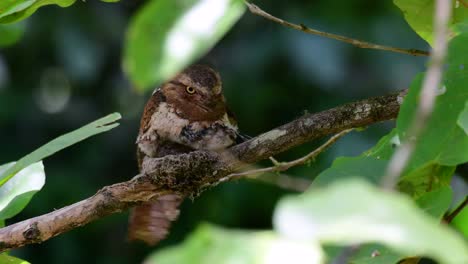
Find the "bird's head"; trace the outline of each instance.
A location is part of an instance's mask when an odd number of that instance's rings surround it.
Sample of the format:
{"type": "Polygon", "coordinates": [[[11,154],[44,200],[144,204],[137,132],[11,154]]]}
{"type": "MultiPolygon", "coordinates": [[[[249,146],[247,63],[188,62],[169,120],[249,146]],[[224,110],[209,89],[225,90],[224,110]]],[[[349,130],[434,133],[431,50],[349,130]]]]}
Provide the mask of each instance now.
{"type": "Polygon", "coordinates": [[[178,115],[192,121],[205,121],[216,120],[222,117],[226,111],[225,100],[222,91],[222,85],[220,76],[216,71],[209,67],[204,65],[193,65],[177,75],[172,79],[162,85],[161,90],[166,99],[167,103],[175,108],[178,115]]]}

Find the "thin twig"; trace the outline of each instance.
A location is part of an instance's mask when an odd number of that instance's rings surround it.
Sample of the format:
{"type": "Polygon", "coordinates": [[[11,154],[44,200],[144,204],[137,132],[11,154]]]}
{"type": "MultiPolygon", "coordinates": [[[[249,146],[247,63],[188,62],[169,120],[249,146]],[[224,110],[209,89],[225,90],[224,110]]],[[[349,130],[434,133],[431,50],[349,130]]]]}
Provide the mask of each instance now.
{"type": "Polygon", "coordinates": [[[451,223],[456,216],[467,206],[468,206],[468,196],[466,196],[463,202],[452,212],[445,217],[444,218],[444,222],[448,223],[447,224],[451,223]]]}
{"type": "Polygon", "coordinates": [[[311,160],[315,159],[318,155],[324,151],[333,144],[339,139],[348,133],[352,131],[352,129],[348,129],[343,131],[342,131],[337,134],[333,136],[326,142],[313,151],[306,155],[298,159],[288,162],[279,162],[271,157],[270,158],[274,164],[274,166],[259,169],[255,169],[237,173],[233,173],[226,176],[220,179],[219,182],[235,180],[245,177],[267,173],[276,172],[282,172],[287,170],[292,167],[302,165],[307,163],[311,160]]]}
{"type": "Polygon", "coordinates": [[[267,19],[287,27],[307,33],[333,39],[347,43],[363,49],[371,49],[388,51],[393,52],[415,56],[429,56],[429,52],[415,49],[406,49],[398,48],[376,44],[363,41],[335,34],[325,32],[314,29],[308,27],[303,24],[295,24],[274,16],[266,12],[254,4],[247,2],[245,2],[248,7],[251,13],[261,16],[267,19]]]}
{"type": "Polygon", "coordinates": [[[437,91],[441,81],[443,63],[446,55],[448,42],[447,38],[448,34],[447,26],[451,13],[451,0],[437,0],[436,4],[434,24],[435,34],[435,41],[433,51],[431,55],[429,67],[425,76],[420,94],[420,100],[405,140],[401,146],[396,150],[389,163],[386,174],[383,179],[382,184],[383,188],[389,190],[393,189],[406,166],[415,148],[415,141],[422,133],[432,113],[435,102],[437,91]]]}
{"type": "Polygon", "coordinates": [[[298,192],[304,192],[309,188],[312,183],[312,181],[304,178],[291,176],[286,174],[280,173],[276,173],[274,174],[270,174],[262,176],[254,177],[247,177],[264,183],[271,184],[283,189],[298,192]]]}

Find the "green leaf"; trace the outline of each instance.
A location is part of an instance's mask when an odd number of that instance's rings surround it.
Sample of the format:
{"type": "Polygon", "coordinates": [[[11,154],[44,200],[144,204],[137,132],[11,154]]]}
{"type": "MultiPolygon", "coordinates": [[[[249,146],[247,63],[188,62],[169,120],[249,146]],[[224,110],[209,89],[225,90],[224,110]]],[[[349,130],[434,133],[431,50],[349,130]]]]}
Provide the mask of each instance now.
{"type": "Polygon", "coordinates": [[[282,239],[272,232],[268,231],[259,232],[253,231],[228,230],[208,225],[202,225],[181,244],[177,246],[164,249],[157,252],[149,256],[143,263],[150,264],[197,263],[201,264],[224,263],[240,263],[251,264],[270,263],[285,263],[289,262],[298,264],[305,263],[323,263],[323,254],[319,245],[308,242],[300,242],[282,239]]]}
{"type": "Polygon", "coordinates": [[[360,177],[374,184],[378,184],[384,173],[388,162],[385,160],[377,159],[373,157],[360,156],[358,157],[340,157],[336,159],[333,163],[331,167],[325,170],[316,177],[312,184],[312,188],[313,187],[325,186],[338,181],[348,179],[352,177],[360,177]]]}
{"type": "MultiPolygon", "coordinates": [[[[465,133],[457,123],[457,118],[459,114],[463,109],[468,98],[468,89],[466,89],[466,82],[468,79],[468,71],[466,76],[462,76],[460,70],[460,76],[447,77],[444,87],[445,93],[438,96],[432,115],[426,124],[426,129],[417,141],[415,150],[409,165],[409,170],[421,167],[429,162],[433,162],[447,166],[453,166],[468,161],[468,138],[465,133]]],[[[410,90],[401,108],[397,123],[397,127],[400,137],[405,139],[418,103],[422,79],[420,75],[411,86],[410,90]]],[[[451,70],[449,69],[446,74],[448,75],[451,70]]],[[[468,53],[468,45],[465,43],[468,53]]],[[[408,140],[416,140],[412,138],[408,140]]]]}
{"type": "MultiPolygon", "coordinates": [[[[446,68],[444,76],[444,84],[440,88],[440,94],[437,98],[432,115],[426,124],[426,129],[417,142],[416,148],[410,163],[410,169],[423,166],[428,162],[435,162],[441,165],[448,166],[454,166],[468,161],[468,137],[457,123],[458,116],[463,111],[468,100],[468,89],[466,89],[466,84],[468,77],[468,67],[464,67],[468,62],[468,34],[464,33],[455,38],[450,42],[446,68]]],[[[404,138],[411,124],[414,113],[416,112],[417,104],[422,83],[422,76],[418,76],[412,84],[409,92],[404,101],[399,114],[397,122],[397,127],[399,132],[400,138],[404,138]]]]}
{"type": "Polygon", "coordinates": [[[408,256],[428,256],[441,263],[453,264],[468,263],[468,246],[463,239],[445,225],[440,225],[439,221],[427,215],[416,206],[407,196],[397,193],[386,192],[373,186],[361,179],[354,178],[337,182],[327,188],[310,190],[301,195],[287,197],[281,200],[275,211],[274,220],[275,229],[288,238],[293,239],[315,241],[326,244],[351,245],[375,242],[382,244],[401,254],[408,256]]]}
{"type": "MultiPolygon", "coordinates": [[[[400,260],[404,258],[404,255],[398,254],[384,246],[374,243],[360,245],[358,252],[355,252],[347,263],[352,264],[396,264],[400,260]]],[[[344,253],[342,252],[347,248],[343,246],[335,246],[325,245],[324,250],[327,256],[328,263],[338,263],[338,258],[344,253]]]]}
{"type": "Polygon", "coordinates": [[[376,145],[370,149],[365,152],[360,156],[368,156],[373,157],[378,159],[389,160],[392,156],[396,147],[397,147],[401,144],[397,129],[393,129],[390,133],[382,137],[376,145]]]}
{"type": "MultiPolygon", "coordinates": [[[[425,40],[431,45],[433,41],[433,24],[434,8],[435,0],[393,0],[394,4],[400,8],[403,13],[406,20],[413,29],[425,40]]],[[[454,25],[468,19],[468,8],[464,6],[456,0],[452,0],[453,3],[452,8],[452,18],[448,26],[452,29],[452,37],[456,31],[454,29],[454,25]]]]}
{"type": "Polygon", "coordinates": [[[0,256],[0,263],[3,264],[30,264],[30,263],[26,261],[9,255],[5,253],[1,253],[0,256]]]}
{"type": "Polygon", "coordinates": [[[53,140],[20,159],[12,166],[2,173],[0,173],[0,186],[2,186],[13,177],[16,173],[32,164],[42,160],[47,157],[61,150],[85,139],[94,135],[108,131],[119,125],[115,122],[121,118],[120,113],[114,113],[95,121],[76,130],[61,136],[53,140]]]}
{"type": "MultiPolygon", "coordinates": [[[[45,174],[42,162],[37,162],[23,169],[16,174],[16,176],[0,187],[0,220],[11,218],[20,212],[29,202],[35,193],[41,189],[45,182],[45,174]]],[[[0,166],[0,173],[2,173],[14,165],[14,163],[11,163],[0,166]]]]}
{"type": "Polygon", "coordinates": [[[2,0],[4,1],[0,1],[0,18],[22,11],[26,9],[35,3],[38,0],[2,0]]]}
{"type": "MultiPolygon", "coordinates": [[[[39,8],[46,5],[57,5],[61,7],[68,7],[73,4],[77,0],[0,0],[0,24],[13,23],[24,19],[32,15],[39,8]]],[[[117,2],[120,0],[100,0],[106,2],[117,2]]]]}
{"type": "Polygon", "coordinates": [[[13,44],[17,42],[22,37],[25,30],[25,24],[23,23],[19,23],[15,24],[11,24],[5,25],[0,24],[0,47],[5,47],[13,44]]]}
{"type": "Polygon", "coordinates": [[[468,207],[464,207],[460,213],[453,219],[452,223],[457,230],[462,234],[463,234],[466,239],[468,239],[468,207]]]}
{"type": "Polygon", "coordinates": [[[457,123],[457,124],[466,132],[464,133],[468,135],[468,101],[466,101],[464,110],[461,112],[458,118],[457,123]]]}
{"type": "Polygon", "coordinates": [[[468,100],[468,90],[466,86],[468,79],[468,68],[464,66],[468,64],[468,33],[463,33],[450,41],[447,62],[444,73],[443,84],[440,88],[431,117],[426,123],[426,129],[418,139],[408,137],[408,131],[419,103],[419,94],[421,90],[423,76],[419,74],[413,82],[408,93],[401,107],[397,122],[397,129],[399,137],[403,140],[411,140],[415,142],[415,149],[399,185],[402,190],[416,197],[427,191],[448,185],[453,174],[454,166],[468,161],[468,136],[458,123],[459,115],[463,111],[468,100]]]}
{"type": "Polygon", "coordinates": [[[37,9],[43,6],[48,5],[55,4],[61,7],[67,7],[73,4],[77,0],[2,0],[0,4],[0,23],[10,23],[18,21],[26,18],[33,14],[37,9]]]}
{"type": "Polygon", "coordinates": [[[355,264],[394,264],[399,262],[399,260],[403,259],[404,255],[396,253],[392,250],[388,248],[378,244],[372,243],[374,244],[369,244],[363,245],[357,253],[351,257],[350,263],[355,264]]]}
{"type": "Polygon", "coordinates": [[[145,90],[168,79],[202,56],[217,43],[222,36],[228,31],[244,12],[245,8],[244,2],[240,0],[179,0],[177,1],[149,1],[131,21],[127,35],[123,64],[125,70],[138,89],[145,90]]]}
{"type": "Polygon", "coordinates": [[[455,25],[454,26],[454,31],[455,31],[457,35],[461,33],[468,33],[468,19],[466,19],[466,20],[462,22],[455,25]]]}
{"type": "Polygon", "coordinates": [[[434,190],[444,187],[449,187],[453,174],[455,170],[455,166],[441,166],[434,162],[430,162],[402,176],[398,184],[398,189],[403,192],[410,195],[414,198],[418,198],[428,192],[434,190]]]}
{"type": "Polygon", "coordinates": [[[395,128],[390,133],[382,137],[376,145],[359,156],[357,157],[340,157],[336,158],[331,167],[325,170],[314,179],[312,186],[325,186],[336,181],[350,178],[351,177],[360,177],[374,184],[379,184],[387,166],[389,160],[393,154],[395,148],[400,145],[399,137],[395,128]]]}
{"type": "Polygon", "coordinates": [[[417,199],[415,201],[419,207],[429,215],[433,216],[436,220],[441,220],[444,215],[450,207],[452,200],[453,192],[449,186],[445,186],[433,191],[427,192],[422,195],[417,199]]]}

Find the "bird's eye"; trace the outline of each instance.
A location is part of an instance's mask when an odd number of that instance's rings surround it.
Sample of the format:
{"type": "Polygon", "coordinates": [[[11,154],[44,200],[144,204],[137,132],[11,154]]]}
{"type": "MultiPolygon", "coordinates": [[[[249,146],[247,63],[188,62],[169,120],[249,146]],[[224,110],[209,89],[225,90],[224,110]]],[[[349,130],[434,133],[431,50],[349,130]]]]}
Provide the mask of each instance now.
{"type": "Polygon", "coordinates": [[[194,88],[191,86],[187,86],[186,88],[186,92],[190,94],[194,94],[195,92],[195,88],[194,88]]]}

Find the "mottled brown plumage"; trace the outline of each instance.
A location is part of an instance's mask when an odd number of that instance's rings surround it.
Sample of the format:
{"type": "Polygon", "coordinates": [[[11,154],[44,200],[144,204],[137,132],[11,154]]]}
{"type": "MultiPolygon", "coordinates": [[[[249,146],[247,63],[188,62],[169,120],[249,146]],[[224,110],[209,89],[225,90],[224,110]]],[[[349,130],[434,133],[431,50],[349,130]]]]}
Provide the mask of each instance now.
{"type": "MultiPolygon", "coordinates": [[[[152,158],[184,153],[199,149],[206,149],[219,151],[231,145],[236,141],[238,134],[233,115],[227,109],[222,91],[222,86],[219,74],[209,67],[202,65],[194,65],[179,74],[171,80],[165,83],[153,93],[145,107],[141,120],[139,134],[137,140],[137,152],[139,168],[146,157],[152,158]]],[[[175,220],[179,213],[178,207],[184,198],[179,194],[169,194],[144,204],[133,209],[130,216],[129,235],[129,240],[141,240],[152,245],[163,239],[167,236],[171,222],[175,220]]]]}

